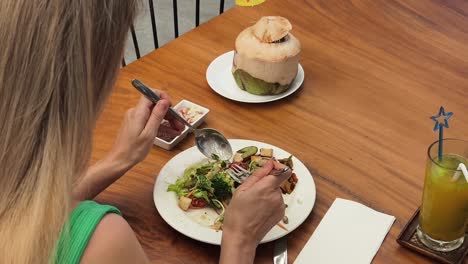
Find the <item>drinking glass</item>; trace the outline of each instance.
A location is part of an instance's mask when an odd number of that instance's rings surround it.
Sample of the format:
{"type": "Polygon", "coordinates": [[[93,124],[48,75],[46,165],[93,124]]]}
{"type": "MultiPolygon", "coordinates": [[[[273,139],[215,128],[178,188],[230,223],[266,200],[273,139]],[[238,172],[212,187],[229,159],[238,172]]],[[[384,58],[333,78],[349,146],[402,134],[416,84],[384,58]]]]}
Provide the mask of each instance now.
{"type": "Polygon", "coordinates": [[[460,163],[464,163],[468,168],[468,141],[456,139],[443,139],[443,154],[440,160],[438,156],[439,141],[432,143],[428,149],[428,153],[422,202],[419,219],[419,225],[417,229],[417,237],[424,245],[433,250],[446,252],[454,250],[463,244],[466,230],[468,214],[468,184],[462,171],[457,169],[460,163]]]}

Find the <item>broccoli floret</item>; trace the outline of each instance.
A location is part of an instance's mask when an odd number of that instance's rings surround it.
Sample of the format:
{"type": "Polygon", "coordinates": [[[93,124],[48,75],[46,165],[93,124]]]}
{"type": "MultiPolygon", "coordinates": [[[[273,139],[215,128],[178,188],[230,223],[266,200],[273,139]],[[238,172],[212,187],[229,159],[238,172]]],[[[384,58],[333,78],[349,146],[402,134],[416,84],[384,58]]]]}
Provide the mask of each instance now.
{"type": "Polygon", "coordinates": [[[223,172],[219,172],[212,178],[211,182],[212,186],[214,189],[214,196],[220,200],[222,201],[225,200],[231,196],[232,196],[232,192],[234,185],[233,181],[229,175],[227,173],[223,172]]]}
{"type": "Polygon", "coordinates": [[[208,192],[209,193],[213,193],[214,191],[213,186],[212,188],[212,183],[208,180],[206,176],[202,175],[197,175],[197,182],[195,188],[196,189],[200,190],[204,190],[208,192]]]}

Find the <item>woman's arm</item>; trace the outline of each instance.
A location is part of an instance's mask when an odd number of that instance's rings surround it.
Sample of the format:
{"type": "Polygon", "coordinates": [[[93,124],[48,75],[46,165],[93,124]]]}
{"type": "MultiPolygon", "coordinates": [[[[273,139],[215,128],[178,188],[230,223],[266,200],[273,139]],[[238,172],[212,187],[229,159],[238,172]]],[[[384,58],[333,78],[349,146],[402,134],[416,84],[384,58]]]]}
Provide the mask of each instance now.
{"type": "Polygon", "coordinates": [[[149,263],[148,259],[142,247],[129,224],[120,216],[116,214],[107,214],[97,226],[80,260],[80,264],[91,264],[93,263],[108,264],[149,263]]]}
{"type": "Polygon", "coordinates": [[[256,249],[257,245],[255,241],[248,237],[244,236],[240,234],[233,233],[226,230],[223,230],[222,242],[220,260],[219,264],[226,264],[249,263],[253,263],[255,256],[256,249]]]}
{"type": "Polygon", "coordinates": [[[89,168],[86,174],[79,183],[73,190],[73,196],[75,200],[79,201],[88,200],[92,199],[100,193],[126,173],[133,165],[127,162],[119,160],[110,155],[104,159],[99,161],[95,164],[89,168]]]}

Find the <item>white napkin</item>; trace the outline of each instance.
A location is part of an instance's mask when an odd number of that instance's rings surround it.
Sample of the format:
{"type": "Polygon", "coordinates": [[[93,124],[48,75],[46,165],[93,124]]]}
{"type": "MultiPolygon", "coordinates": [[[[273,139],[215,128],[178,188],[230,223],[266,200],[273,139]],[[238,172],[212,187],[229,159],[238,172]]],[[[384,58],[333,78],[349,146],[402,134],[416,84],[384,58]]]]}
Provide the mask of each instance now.
{"type": "Polygon", "coordinates": [[[295,264],[356,264],[371,263],[374,257],[395,220],[394,216],[389,215],[378,212],[357,202],[337,198],[329,209],[317,228],[298,256],[294,263],[295,264]]]}

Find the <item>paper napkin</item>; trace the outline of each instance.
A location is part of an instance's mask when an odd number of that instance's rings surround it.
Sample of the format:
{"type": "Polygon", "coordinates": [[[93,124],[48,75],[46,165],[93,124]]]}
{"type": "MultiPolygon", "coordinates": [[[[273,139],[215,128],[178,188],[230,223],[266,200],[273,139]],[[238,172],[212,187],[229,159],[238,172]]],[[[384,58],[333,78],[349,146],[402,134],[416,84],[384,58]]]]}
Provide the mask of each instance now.
{"type": "Polygon", "coordinates": [[[317,228],[296,259],[294,264],[358,264],[371,263],[374,257],[395,220],[394,216],[378,212],[359,203],[343,199],[337,198],[329,209],[317,228]]]}

